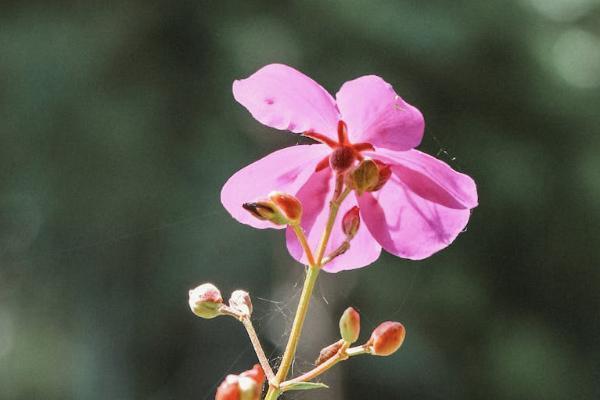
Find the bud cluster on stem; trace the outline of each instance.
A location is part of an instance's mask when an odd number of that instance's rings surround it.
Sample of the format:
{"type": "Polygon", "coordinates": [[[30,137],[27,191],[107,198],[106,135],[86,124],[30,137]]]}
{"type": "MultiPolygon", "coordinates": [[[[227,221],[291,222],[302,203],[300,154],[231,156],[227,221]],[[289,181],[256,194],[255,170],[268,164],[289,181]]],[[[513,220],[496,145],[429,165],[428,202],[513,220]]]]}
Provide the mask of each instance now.
{"type": "MultiPolygon", "coordinates": [[[[349,347],[359,339],[361,329],[360,314],[352,306],[346,309],[339,320],[340,340],[322,349],[312,371],[286,381],[295,354],[313,290],[320,270],[323,266],[349,249],[361,226],[360,211],[357,205],[346,211],[340,222],[345,239],[338,247],[325,257],[325,251],[342,202],[354,190],[359,196],[365,192],[379,190],[391,176],[390,167],[380,162],[360,157],[356,166],[356,152],[341,145],[331,156],[329,161],[336,175],[335,191],[329,205],[329,214],[323,234],[314,252],[310,247],[301,225],[303,207],[300,201],[289,193],[273,192],[261,200],[243,204],[243,208],[259,219],[278,225],[287,225],[295,232],[308,261],[307,274],[288,342],[277,375],[272,370],[251,322],[253,307],[250,295],[245,290],[237,290],[232,293],[226,305],[218,288],[208,282],[189,291],[189,306],[196,316],[208,319],[223,315],[232,316],[242,322],[247,331],[260,363],[250,370],[238,375],[229,375],[218,388],[216,400],[259,400],[265,376],[270,386],[264,400],[276,400],[281,393],[291,390],[303,390],[327,387],[323,384],[310,381],[328,370],[341,361],[362,354],[385,356],[393,354],[401,346],[405,336],[404,326],[397,322],[384,322],[373,331],[368,341],[361,346],[349,347]]],[[[340,124],[341,134],[345,134],[345,124],[340,124]]]]}

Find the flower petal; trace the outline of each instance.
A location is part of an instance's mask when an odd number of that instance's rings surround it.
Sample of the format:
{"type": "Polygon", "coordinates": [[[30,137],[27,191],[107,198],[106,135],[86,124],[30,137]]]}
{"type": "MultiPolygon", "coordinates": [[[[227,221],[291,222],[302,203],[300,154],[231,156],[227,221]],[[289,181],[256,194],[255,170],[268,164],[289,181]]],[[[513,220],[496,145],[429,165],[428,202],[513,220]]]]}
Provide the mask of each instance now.
{"type": "Polygon", "coordinates": [[[240,222],[258,228],[284,228],[275,226],[270,222],[258,220],[241,207],[243,203],[255,201],[267,197],[271,191],[280,191],[294,195],[313,173],[316,165],[328,152],[326,145],[316,144],[314,145],[299,145],[285,148],[274,152],[236,172],[225,184],[221,192],[221,202],[231,215],[240,222]]]}
{"type": "Polygon", "coordinates": [[[394,175],[380,191],[362,194],[358,200],[365,223],[371,233],[385,250],[400,257],[416,260],[423,259],[448,246],[466,226],[470,215],[470,209],[461,209],[449,208],[421,197],[400,182],[397,176],[394,175]]]}
{"type": "Polygon", "coordinates": [[[459,173],[442,161],[425,153],[415,150],[400,152],[383,149],[379,149],[375,152],[369,152],[365,154],[391,165],[392,171],[399,179],[415,193],[424,198],[450,208],[464,209],[477,207],[478,197],[475,183],[472,178],[465,174],[459,173]]]}
{"type": "MultiPolygon", "coordinates": [[[[330,169],[324,169],[311,177],[298,193],[297,197],[303,202],[304,212],[301,225],[307,236],[308,242],[312,250],[316,249],[326,225],[329,213],[328,202],[332,195],[334,182],[330,169]]],[[[380,255],[381,247],[373,237],[364,225],[359,228],[356,236],[352,239],[350,248],[347,252],[337,257],[323,268],[326,272],[336,272],[364,267],[374,262],[380,255]]],[[[355,197],[351,195],[341,205],[325,254],[325,257],[340,246],[345,239],[342,229],[341,219],[346,212],[357,204],[355,197]]],[[[295,259],[302,263],[307,264],[307,260],[293,230],[289,228],[286,232],[287,246],[290,253],[295,259]]]]}
{"type": "Polygon", "coordinates": [[[334,99],[327,91],[312,79],[298,71],[288,66],[280,64],[271,64],[262,68],[246,79],[233,81],[233,92],[235,99],[250,111],[254,118],[265,125],[278,129],[301,133],[312,130],[335,138],[339,114],[334,99]]]}
{"type": "Polygon", "coordinates": [[[368,75],[346,82],[336,94],[337,104],[341,117],[348,125],[350,140],[355,143],[368,142],[375,146],[396,150],[409,150],[419,145],[423,136],[424,126],[424,120],[420,111],[406,102],[396,94],[392,86],[376,75],[368,75]]]}

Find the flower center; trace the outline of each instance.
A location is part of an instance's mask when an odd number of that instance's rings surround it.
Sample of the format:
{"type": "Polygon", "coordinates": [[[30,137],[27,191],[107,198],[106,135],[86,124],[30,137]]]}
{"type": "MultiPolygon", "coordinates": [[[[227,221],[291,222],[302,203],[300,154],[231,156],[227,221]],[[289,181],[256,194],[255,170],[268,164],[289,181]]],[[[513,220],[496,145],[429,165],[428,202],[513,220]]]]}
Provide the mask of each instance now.
{"type": "Polygon", "coordinates": [[[353,165],[355,160],[363,160],[364,156],[360,153],[367,150],[374,151],[374,147],[369,143],[362,143],[352,144],[348,138],[347,127],[346,123],[341,120],[338,123],[338,142],[320,133],[314,132],[305,132],[303,135],[325,144],[331,148],[333,152],[318,163],[316,169],[317,172],[325,168],[330,167],[335,171],[339,173],[343,173],[353,165]]]}

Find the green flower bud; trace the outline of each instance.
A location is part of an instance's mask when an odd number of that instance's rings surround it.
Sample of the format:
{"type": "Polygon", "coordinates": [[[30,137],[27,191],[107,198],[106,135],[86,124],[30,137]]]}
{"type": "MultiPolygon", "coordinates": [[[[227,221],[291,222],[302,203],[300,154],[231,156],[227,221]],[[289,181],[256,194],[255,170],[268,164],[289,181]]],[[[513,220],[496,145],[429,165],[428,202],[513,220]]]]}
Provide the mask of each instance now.
{"type": "Polygon", "coordinates": [[[358,195],[362,195],[364,192],[372,190],[379,183],[379,169],[375,161],[369,159],[365,159],[355,168],[349,171],[346,177],[346,184],[357,192],[358,195]]]}
{"type": "Polygon", "coordinates": [[[220,309],[223,304],[223,300],[220,291],[213,285],[209,283],[205,283],[189,291],[189,306],[193,313],[202,318],[210,319],[222,315],[220,309]]]}
{"type": "Polygon", "coordinates": [[[340,334],[343,340],[351,344],[357,341],[360,333],[360,316],[358,312],[353,308],[349,306],[344,312],[341,317],[339,322],[340,334]]]}

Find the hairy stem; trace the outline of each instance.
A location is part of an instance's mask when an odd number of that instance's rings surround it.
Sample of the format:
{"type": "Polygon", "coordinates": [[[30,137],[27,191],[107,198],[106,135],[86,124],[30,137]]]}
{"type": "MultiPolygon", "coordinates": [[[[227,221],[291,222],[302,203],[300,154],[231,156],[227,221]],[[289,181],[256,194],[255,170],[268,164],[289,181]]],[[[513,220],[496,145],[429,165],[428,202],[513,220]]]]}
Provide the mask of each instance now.
{"type": "Polygon", "coordinates": [[[270,384],[274,383],[276,378],[271,368],[267,357],[264,352],[249,316],[243,316],[241,320],[247,332],[260,364],[265,373],[266,376],[269,383],[270,384]]]}
{"type": "Polygon", "coordinates": [[[287,388],[296,383],[311,381],[320,375],[324,373],[340,362],[344,361],[353,356],[369,353],[366,346],[359,346],[351,348],[348,348],[348,344],[344,344],[335,355],[313,369],[293,379],[283,382],[280,386],[281,391],[285,392],[287,388]]]}

